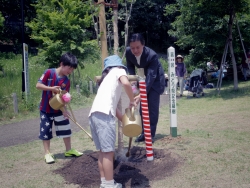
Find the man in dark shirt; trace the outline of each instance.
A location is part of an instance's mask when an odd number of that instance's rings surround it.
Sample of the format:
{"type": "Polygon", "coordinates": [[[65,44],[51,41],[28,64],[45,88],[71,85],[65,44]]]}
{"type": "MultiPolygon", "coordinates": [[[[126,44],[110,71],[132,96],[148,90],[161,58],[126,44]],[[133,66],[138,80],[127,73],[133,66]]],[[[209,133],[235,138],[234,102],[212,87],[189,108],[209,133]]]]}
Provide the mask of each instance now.
{"type": "MultiPolygon", "coordinates": [[[[154,143],[154,139],[159,116],[159,111],[160,95],[164,92],[165,84],[165,80],[164,71],[160,62],[159,62],[157,54],[151,49],[145,46],[145,42],[143,37],[139,34],[132,34],[129,40],[129,46],[126,50],[126,58],[128,71],[130,75],[136,75],[135,67],[144,69],[144,73],[146,77],[146,87],[147,93],[148,107],[150,120],[151,136],[154,143]]],[[[135,141],[140,142],[145,141],[144,134],[143,130],[141,134],[135,141]]]]}

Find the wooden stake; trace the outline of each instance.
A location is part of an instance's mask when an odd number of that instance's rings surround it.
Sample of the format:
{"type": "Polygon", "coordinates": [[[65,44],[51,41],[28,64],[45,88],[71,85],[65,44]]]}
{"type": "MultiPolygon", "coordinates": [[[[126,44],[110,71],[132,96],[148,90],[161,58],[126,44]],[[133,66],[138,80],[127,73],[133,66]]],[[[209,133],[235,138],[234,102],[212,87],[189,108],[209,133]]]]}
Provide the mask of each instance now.
{"type": "Polygon", "coordinates": [[[102,59],[102,68],[104,68],[104,64],[103,66],[104,59],[108,56],[107,46],[107,42],[106,25],[105,8],[105,1],[103,0],[98,0],[98,4],[100,5],[99,18],[100,36],[101,45],[102,59]]]}

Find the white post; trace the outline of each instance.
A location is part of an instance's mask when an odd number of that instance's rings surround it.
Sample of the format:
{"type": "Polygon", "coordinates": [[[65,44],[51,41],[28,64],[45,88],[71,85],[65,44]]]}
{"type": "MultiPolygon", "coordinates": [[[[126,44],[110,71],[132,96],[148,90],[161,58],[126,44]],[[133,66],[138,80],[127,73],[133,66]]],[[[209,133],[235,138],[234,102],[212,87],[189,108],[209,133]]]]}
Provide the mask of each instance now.
{"type": "Polygon", "coordinates": [[[175,66],[175,50],[173,47],[169,47],[168,50],[168,68],[169,86],[170,93],[169,96],[170,114],[170,133],[172,137],[177,137],[177,114],[176,97],[176,91],[175,66]]]}
{"type": "Polygon", "coordinates": [[[14,113],[17,114],[18,112],[18,106],[17,97],[16,93],[14,93],[12,94],[13,100],[14,113]]]}

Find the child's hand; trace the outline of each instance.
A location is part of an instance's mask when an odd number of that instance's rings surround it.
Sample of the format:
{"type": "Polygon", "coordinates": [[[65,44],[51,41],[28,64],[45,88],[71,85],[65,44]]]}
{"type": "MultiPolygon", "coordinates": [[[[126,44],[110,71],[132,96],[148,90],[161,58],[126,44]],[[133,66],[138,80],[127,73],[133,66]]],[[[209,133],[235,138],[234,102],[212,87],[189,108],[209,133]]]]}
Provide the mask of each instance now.
{"type": "Polygon", "coordinates": [[[136,107],[137,105],[135,101],[131,102],[130,101],[129,108],[136,107]]]}
{"type": "Polygon", "coordinates": [[[63,110],[63,116],[66,118],[64,119],[68,119],[70,114],[69,113],[66,109],[64,112],[63,110]]]}
{"type": "Polygon", "coordinates": [[[137,86],[137,82],[133,81],[132,83],[131,81],[131,85],[134,96],[136,96],[140,93],[138,87],[137,86]]]}
{"type": "Polygon", "coordinates": [[[52,86],[51,89],[52,92],[57,94],[58,93],[60,92],[60,88],[62,87],[59,86],[52,86]]]}
{"type": "Polygon", "coordinates": [[[138,96],[134,97],[134,98],[136,105],[135,105],[136,107],[139,103],[141,99],[139,94],[138,96]]]}

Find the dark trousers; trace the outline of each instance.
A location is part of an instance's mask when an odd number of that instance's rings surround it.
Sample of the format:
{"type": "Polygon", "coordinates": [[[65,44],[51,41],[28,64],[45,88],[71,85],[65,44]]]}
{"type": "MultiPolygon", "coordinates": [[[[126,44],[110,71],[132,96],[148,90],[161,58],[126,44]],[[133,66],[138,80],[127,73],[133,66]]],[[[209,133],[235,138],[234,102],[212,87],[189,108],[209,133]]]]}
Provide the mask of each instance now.
{"type": "MultiPolygon", "coordinates": [[[[159,116],[159,112],[160,96],[157,92],[152,89],[148,92],[147,96],[148,104],[149,117],[150,121],[151,135],[153,137],[155,137],[156,130],[159,116]]],[[[142,125],[143,123],[143,118],[141,109],[140,107],[140,112],[142,120],[142,125]]],[[[142,126],[142,135],[144,135],[144,131],[142,126]]]]}

